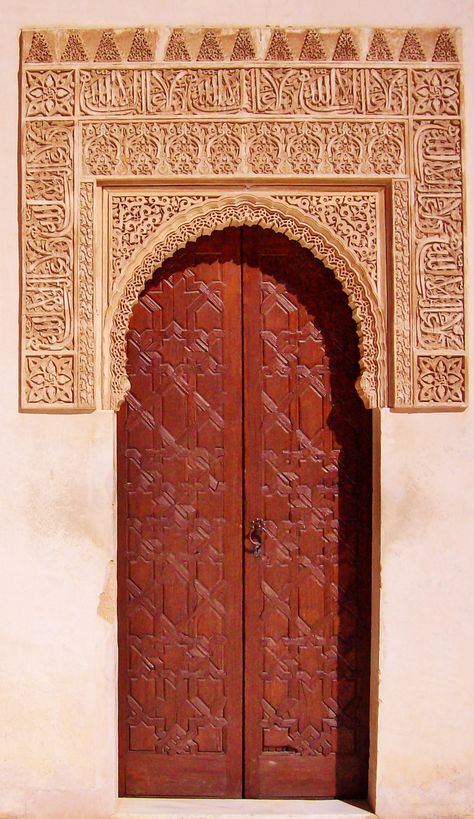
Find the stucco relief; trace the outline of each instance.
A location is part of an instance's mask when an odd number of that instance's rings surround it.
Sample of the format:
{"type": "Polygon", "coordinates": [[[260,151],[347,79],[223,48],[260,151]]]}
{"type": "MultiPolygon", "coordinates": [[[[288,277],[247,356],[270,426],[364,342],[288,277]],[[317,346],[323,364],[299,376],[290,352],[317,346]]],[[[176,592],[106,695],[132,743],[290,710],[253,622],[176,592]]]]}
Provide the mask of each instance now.
{"type": "Polygon", "coordinates": [[[123,355],[127,309],[117,301],[118,286],[141,280],[138,271],[144,249],[157,242],[146,263],[159,265],[164,249],[214,222],[213,213],[228,217],[231,197],[241,202],[241,213],[233,212],[233,225],[254,219],[265,198],[265,220],[291,235],[303,236],[313,250],[335,246],[355,284],[346,286],[361,335],[361,391],[370,406],[454,408],[466,405],[465,361],[461,99],[458,35],[455,30],[347,29],[149,29],[23,32],[22,39],[22,368],[21,407],[32,410],[85,410],[117,404],[124,389],[123,355]],[[196,221],[196,207],[208,208],[206,220],[196,221]],[[258,199],[240,199],[251,184],[258,199]],[[107,194],[113,184],[120,186],[120,194],[107,194]]]}
{"type": "MultiPolygon", "coordinates": [[[[174,217],[160,229],[150,235],[145,244],[139,243],[139,253],[135,252],[133,262],[122,267],[121,276],[113,282],[110,303],[105,316],[104,404],[117,409],[129,386],[126,371],[126,334],[131,311],[147,281],[166,258],[200,236],[226,227],[240,225],[258,225],[283,233],[309,249],[333,271],[348,295],[359,333],[361,375],[357,386],[366,405],[370,407],[384,406],[386,402],[386,333],[375,285],[366,272],[332,230],[304,215],[295,207],[288,204],[284,197],[276,198],[250,194],[210,197],[207,202],[197,195],[195,203],[191,200],[182,214],[174,217]]],[[[142,195],[138,208],[148,209],[142,195]]],[[[112,245],[112,261],[115,254],[112,245]]]]}

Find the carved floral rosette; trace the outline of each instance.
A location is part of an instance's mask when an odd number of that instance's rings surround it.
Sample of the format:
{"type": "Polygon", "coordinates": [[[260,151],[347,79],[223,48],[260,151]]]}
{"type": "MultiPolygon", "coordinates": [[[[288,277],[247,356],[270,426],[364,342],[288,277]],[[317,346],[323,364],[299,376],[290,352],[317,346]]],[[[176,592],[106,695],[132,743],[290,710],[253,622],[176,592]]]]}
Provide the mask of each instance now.
{"type": "Polygon", "coordinates": [[[361,367],[359,390],[367,406],[452,409],[466,406],[463,248],[462,121],[458,31],[428,29],[142,29],[25,31],[22,35],[22,289],[21,408],[36,411],[117,408],[126,390],[125,347],[129,315],[144,283],[167,256],[200,234],[232,224],[264,224],[299,240],[332,269],[347,292],[360,337],[361,367]]]}

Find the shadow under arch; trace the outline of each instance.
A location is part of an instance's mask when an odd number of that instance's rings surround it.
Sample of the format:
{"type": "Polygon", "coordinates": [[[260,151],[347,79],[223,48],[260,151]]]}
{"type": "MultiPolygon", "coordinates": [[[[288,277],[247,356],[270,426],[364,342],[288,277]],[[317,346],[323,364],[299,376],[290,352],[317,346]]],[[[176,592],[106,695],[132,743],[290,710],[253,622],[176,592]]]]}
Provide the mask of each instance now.
{"type": "Polygon", "coordinates": [[[234,196],[223,196],[191,208],[173,218],[150,236],[144,244],[133,254],[116,283],[114,292],[105,316],[103,332],[103,408],[117,410],[130,386],[126,373],[126,338],[131,312],[146,284],[160,266],[178,250],[202,236],[230,227],[252,226],[257,225],[285,235],[307,249],[329,269],[340,282],[348,298],[359,337],[359,354],[360,374],[356,387],[366,407],[373,408],[387,406],[387,366],[385,322],[373,283],[359,262],[333,231],[297,209],[270,197],[252,193],[247,193],[234,196]]]}

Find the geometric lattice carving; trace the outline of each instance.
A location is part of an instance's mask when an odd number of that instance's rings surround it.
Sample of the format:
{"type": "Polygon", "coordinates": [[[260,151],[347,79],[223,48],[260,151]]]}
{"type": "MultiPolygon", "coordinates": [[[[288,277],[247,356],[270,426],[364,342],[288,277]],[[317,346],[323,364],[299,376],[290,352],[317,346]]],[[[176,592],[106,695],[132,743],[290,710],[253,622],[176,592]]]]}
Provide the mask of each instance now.
{"type": "Polygon", "coordinates": [[[234,44],[231,56],[231,60],[238,60],[255,59],[255,48],[250,30],[242,29],[239,32],[234,44]]]}
{"type": "MultiPolygon", "coordinates": [[[[259,465],[253,487],[252,511],[268,521],[261,575],[254,588],[254,628],[247,629],[246,640],[251,641],[257,665],[262,650],[261,679],[254,692],[248,684],[249,705],[262,730],[257,735],[256,748],[248,758],[259,757],[261,795],[285,795],[285,784],[305,767],[309,782],[304,786],[300,777],[300,793],[318,793],[318,785],[311,783],[310,770],[330,770],[339,752],[346,763],[339,766],[334,793],[363,788],[364,726],[363,670],[366,665],[363,633],[364,587],[368,582],[370,523],[369,513],[371,432],[370,418],[351,386],[357,369],[357,344],[350,313],[336,281],[326,282],[323,272],[303,249],[296,249],[290,263],[288,243],[280,236],[259,237],[258,229],[245,229],[243,245],[250,244],[250,262],[260,290],[256,308],[249,304],[251,332],[257,330],[259,343],[255,343],[247,377],[255,392],[252,407],[259,432],[252,440],[257,451],[246,457],[259,465]],[[279,772],[283,782],[267,782],[264,768],[279,772]],[[348,423],[352,434],[344,433],[348,423]]],[[[252,425],[249,410],[245,427],[252,425]]]]}
{"type": "Polygon", "coordinates": [[[165,58],[165,60],[173,62],[179,62],[188,61],[191,59],[186,44],[183,34],[179,29],[175,29],[171,34],[167,47],[165,58]]]}
{"type": "MultiPolygon", "coordinates": [[[[102,349],[110,348],[110,327],[92,322],[93,304],[103,305],[102,322],[113,294],[102,300],[103,262],[92,246],[98,231],[108,231],[109,219],[102,207],[104,181],[119,182],[124,189],[146,180],[158,196],[164,191],[160,180],[173,178],[181,197],[191,196],[188,186],[204,179],[216,182],[220,196],[242,192],[248,182],[287,185],[287,195],[296,195],[295,184],[304,179],[309,199],[317,192],[314,177],[333,195],[339,190],[363,194],[367,179],[384,192],[377,207],[377,236],[364,232],[358,210],[339,212],[342,245],[376,284],[378,306],[390,336],[390,380],[377,394],[393,406],[450,408],[466,404],[465,384],[455,402],[440,390],[420,393],[419,377],[427,356],[454,358],[463,378],[465,363],[461,101],[458,33],[453,30],[397,29],[294,29],[277,27],[271,30],[157,29],[38,31],[22,33],[22,108],[22,408],[38,411],[91,409],[100,395],[111,397],[99,384],[111,376],[102,370],[102,349]],[[61,357],[70,362],[71,391],[31,392],[29,356],[49,362],[49,378],[60,372],[61,357]],[[394,237],[384,262],[380,254],[388,236],[394,237]]],[[[309,212],[303,195],[292,205],[329,227],[318,209],[309,212]]],[[[152,233],[165,228],[165,222],[138,228],[143,248],[152,233]]]]}
{"type": "Polygon", "coordinates": [[[247,757],[245,791],[248,796],[363,794],[366,786],[371,500],[371,419],[354,389],[358,358],[356,330],[339,282],[306,249],[260,227],[245,227],[202,238],[166,261],[156,272],[134,306],[127,337],[127,369],[132,387],[119,412],[118,481],[120,533],[120,708],[122,789],[129,795],[242,795],[241,719],[247,757]],[[242,560],[242,500],[249,518],[261,513],[267,524],[261,560],[245,554],[247,591],[243,606],[240,571],[242,560]],[[235,356],[236,343],[243,336],[243,355],[235,356]],[[242,439],[242,430],[252,429],[252,443],[242,439]],[[245,679],[245,704],[238,685],[245,679]],[[244,622],[246,651],[242,657],[244,622]]]}
{"type": "Polygon", "coordinates": [[[47,40],[41,32],[34,32],[33,34],[29,51],[26,61],[29,62],[48,62],[52,61],[52,57],[47,40]]]}
{"type": "Polygon", "coordinates": [[[115,62],[119,62],[121,58],[114,35],[113,30],[105,30],[102,34],[95,56],[95,61],[98,62],[108,61],[115,62]]]}
{"type": "Polygon", "coordinates": [[[82,40],[79,33],[76,31],[71,31],[68,38],[65,48],[61,56],[61,61],[68,62],[72,62],[87,61],[87,57],[82,40]]]}
{"type": "Polygon", "coordinates": [[[198,53],[197,59],[203,61],[214,61],[223,59],[223,53],[218,39],[212,30],[206,31],[198,53]]]}
{"type": "Polygon", "coordinates": [[[407,60],[413,61],[424,60],[425,56],[416,32],[413,30],[409,30],[406,35],[400,54],[400,60],[404,61],[407,60]]]}
{"type": "Polygon", "coordinates": [[[132,62],[153,61],[153,54],[149,43],[146,37],[144,29],[139,28],[135,33],[128,56],[128,61],[132,62]]]}
{"type": "Polygon", "coordinates": [[[133,387],[128,406],[121,410],[132,420],[126,433],[125,481],[130,488],[127,498],[128,567],[128,629],[129,657],[126,713],[131,751],[152,751],[161,755],[224,753],[229,727],[223,713],[227,690],[221,634],[225,628],[222,594],[226,584],[224,569],[225,502],[229,490],[222,478],[226,457],[224,427],[225,388],[203,394],[189,390],[196,362],[206,350],[206,369],[225,385],[221,338],[223,331],[223,292],[226,284],[215,270],[213,279],[188,268],[168,280],[158,282],[140,302],[129,342],[133,387]],[[151,433],[160,464],[145,466],[139,448],[151,433]],[[213,492],[206,513],[194,514],[206,489],[213,492]],[[199,419],[186,427],[187,405],[194,403],[199,419]],[[168,544],[179,541],[186,553],[178,559],[168,544]],[[150,348],[150,336],[159,338],[163,346],[154,354],[150,348]],[[207,426],[216,428],[211,444],[205,445],[207,426]],[[158,385],[156,390],[149,390],[149,378],[154,369],[158,385]],[[188,583],[198,600],[189,600],[188,583]],[[134,538],[137,524],[145,537],[134,538]],[[181,295],[179,306],[174,299],[173,290],[181,295]],[[178,382],[174,386],[172,374],[178,374],[178,382]],[[184,468],[186,482],[178,477],[184,468]],[[160,674],[152,673],[159,663],[160,674]],[[155,594],[160,583],[161,595],[155,594]]]}
{"type": "Polygon", "coordinates": [[[457,62],[458,58],[449,31],[441,31],[438,37],[433,55],[433,62],[457,62]]]}

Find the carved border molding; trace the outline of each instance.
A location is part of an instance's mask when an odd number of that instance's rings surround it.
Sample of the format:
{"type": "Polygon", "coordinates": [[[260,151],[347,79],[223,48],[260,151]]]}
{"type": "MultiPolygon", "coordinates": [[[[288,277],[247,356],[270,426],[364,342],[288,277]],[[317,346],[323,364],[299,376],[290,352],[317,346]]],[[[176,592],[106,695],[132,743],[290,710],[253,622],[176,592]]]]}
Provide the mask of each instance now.
{"type": "Polygon", "coordinates": [[[462,113],[458,31],[398,29],[151,29],[30,31],[22,33],[22,303],[21,408],[36,411],[78,411],[118,405],[126,387],[124,348],[129,312],[144,282],[169,254],[202,233],[231,224],[263,224],[300,241],[332,268],[347,291],[361,337],[361,393],[369,406],[452,409],[466,405],[463,250],[462,113]]]}
{"type": "Polygon", "coordinates": [[[272,198],[247,194],[222,197],[188,209],[165,224],[161,230],[151,236],[130,265],[125,268],[118,282],[105,319],[105,339],[110,338],[110,346],[104,358],[104,373],[110,372],[110,383],[104,382],[104,402],[117,409],[129,387],[126,371],[126,334],[132,309],[145,285],[165,259],[199,237],[230,226],[257,225],[283,233],[307,248],[328,267],[333,270],[347,294],[359,332],[361,374],[357,387],[368,407],[385,406],[386,364],[386,352],[384,319],[373,283],[361,265],[333,232],[284,202],[272,198]]]}

